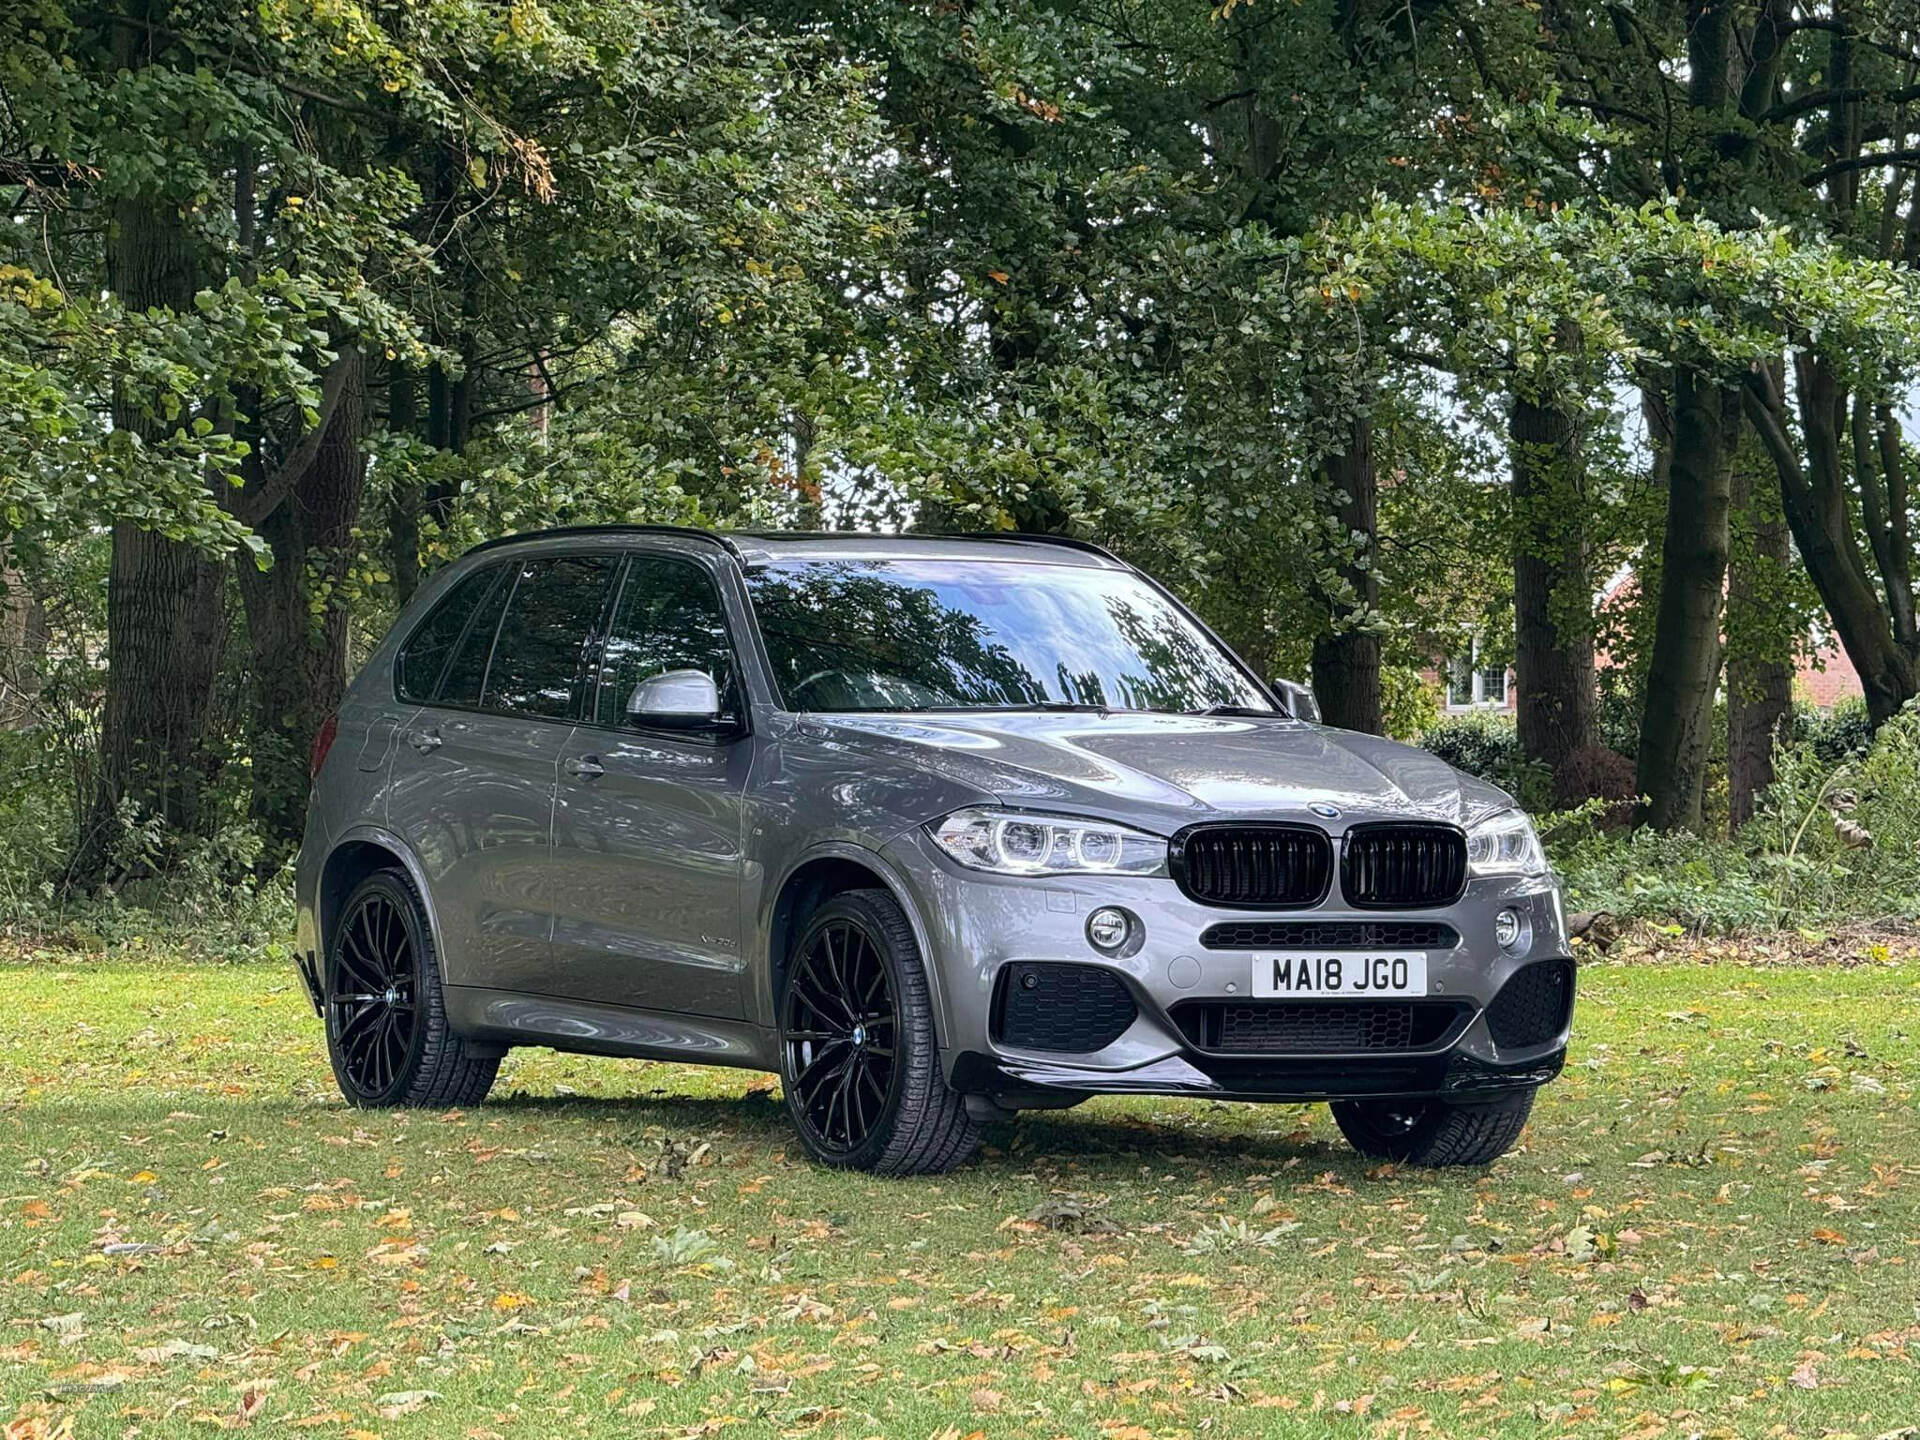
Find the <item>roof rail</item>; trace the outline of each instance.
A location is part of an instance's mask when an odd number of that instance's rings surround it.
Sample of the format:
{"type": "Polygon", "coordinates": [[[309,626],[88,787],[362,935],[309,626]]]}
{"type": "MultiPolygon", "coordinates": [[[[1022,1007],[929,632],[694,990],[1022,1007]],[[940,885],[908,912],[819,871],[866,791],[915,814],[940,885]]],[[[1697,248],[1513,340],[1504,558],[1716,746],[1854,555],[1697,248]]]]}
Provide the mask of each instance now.
{"type": "Polygon", "coordinates": [[[481,542],[469,548],[463,555],[470,555],[510,544],[562,536],[661,535],[705,541],[719,546],[737,557],[740,551],[730,537],[715,531],[694,527],[663,524],[606,524],[568,526],[510,534],[481,542]]]}
{"type": "Polygon", "coordinates": [[[990,541],[1014,541],[1050,545],[1096,555],[1122,565],[1127,564],[1106,548],[1096,543],[1074,537],[1049,533],[1031,532],[918,532],[931,538],[990,541]]]}
{"type": "Polygon", "coordinates": [[[1030,532],[903,531],[891,535],[854,531],[747,529],[729,532],[666,524],[608,524],[571,526],[521,532],[488,539],[469,548],[463,555],[471,555],[512,544],[565,536],[662,535],[713,543],[739,559],[742,553],[734,537],[772,541],[922,539],[992,543],[1020,543],[1053,546],[1090,554],[1124,567],[1126,563],[1099,544],[1067,536],[1030,532]]]}
{"type": "Polygon", "coordinates": [[[1072,537],[1048,533],[1004,531],[987,532],[967,531],[911,530],[888,533],[854,531],[747,529],[729,532],[742,537],[775,541],[920,539],[982,542],[987,543],[1029,543],[1055,546],[1092,554],[1125,567],[1126,562],[1098,544],[1072,537]]]}

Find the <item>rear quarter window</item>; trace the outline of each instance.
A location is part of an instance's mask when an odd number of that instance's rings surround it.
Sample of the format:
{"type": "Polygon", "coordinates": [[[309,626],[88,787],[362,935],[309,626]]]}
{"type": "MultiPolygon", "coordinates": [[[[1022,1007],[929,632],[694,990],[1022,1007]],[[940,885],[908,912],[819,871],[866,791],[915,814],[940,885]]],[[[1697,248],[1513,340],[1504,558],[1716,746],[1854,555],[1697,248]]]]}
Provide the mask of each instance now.
{"type": "Polygon", "coordinates": [[[438,692],[439,704],[475,708],[479,704],[502,613],[513,587],[510,581],[497,585],[479,605],[446,667],[438,692]]]}
{"type": "Polygon", "coordinates": [[[468,630],[470,622],[498,587],[505,568],[497,565],[481,568],[462,578],[413,630],[401,649],[395,672],[396,693],[401,699],[415,703],[430,703],[436,696],[449,659],[468,630]]]}

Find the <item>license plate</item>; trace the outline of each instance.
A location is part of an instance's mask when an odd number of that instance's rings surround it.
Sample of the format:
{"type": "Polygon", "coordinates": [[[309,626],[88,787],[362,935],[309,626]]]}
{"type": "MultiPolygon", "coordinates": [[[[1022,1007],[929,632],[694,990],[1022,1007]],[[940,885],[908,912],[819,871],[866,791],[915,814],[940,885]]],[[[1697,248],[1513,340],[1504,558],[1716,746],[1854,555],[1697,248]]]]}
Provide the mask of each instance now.
{"type": "Polygon", "coordinates": [[[1420,951],[1355,952],[1336,954],[1255,954],[1252,967],[1252,995],[1265,998],[1368,998],[1382,996],[1425,996],[1427,992],[1427,953],[1420,951]]]}

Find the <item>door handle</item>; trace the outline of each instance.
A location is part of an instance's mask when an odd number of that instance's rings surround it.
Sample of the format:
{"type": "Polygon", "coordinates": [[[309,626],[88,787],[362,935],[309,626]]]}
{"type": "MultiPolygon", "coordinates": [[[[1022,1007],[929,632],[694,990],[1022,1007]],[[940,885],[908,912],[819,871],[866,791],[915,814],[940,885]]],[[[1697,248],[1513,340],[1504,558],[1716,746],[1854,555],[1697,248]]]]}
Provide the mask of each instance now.
{"type": "Polygon", "coordinates": [[[594,756],[569,758],[565,763],[565,769],[569,775],[585,780],[592,780],[605,774],[605,768],[598,758],[594,756]]]}
{"type": "Polygon", "coordinates": [[[443,741],[437,728],[423,729],[412,729],[407,732],[408,743],[419,753],[426,754],[440,747],[443,741]]]}

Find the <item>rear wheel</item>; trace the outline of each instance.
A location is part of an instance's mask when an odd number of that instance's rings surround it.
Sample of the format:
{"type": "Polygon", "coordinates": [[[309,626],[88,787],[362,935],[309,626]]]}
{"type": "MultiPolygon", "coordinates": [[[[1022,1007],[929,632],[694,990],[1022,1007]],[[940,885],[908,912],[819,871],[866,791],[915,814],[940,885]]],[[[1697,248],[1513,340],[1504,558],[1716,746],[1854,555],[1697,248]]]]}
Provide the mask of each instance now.
{"type": "Polygon", "coordinates": [[[972,1155],[979,1145],[978,1127],[941,1073],[928,983],[911,928],[897,903],[883,890],[858,890],[838,895],[816,911],[790,955],[780,1005],[782,1080],[787,1106],[807,1151],[824,1164],[888,1175],[935,1173],[951,1169],[972,1155]]]}
{"type": "Polygon", "coordinates": [[[330,1061],[341,1092],[350,1103],[361,1107],[475,1105],[485,1098],[497,1074],[498,1057],[472,1057],[446,1020],[437,956],[423,906],[410,880],[400,871],[378,871],[351,891],[330,938],[326,968],[326,1034],[330,1061]]]}
{"type": "Polygon", "coordinates": [[[1533,1105],[1535,1091],[1528,1089],[1486,1103],[1404,1100],[1335,1101],[1330,1107],[1337,1125],[1356,1150],[1371,1158],[1430,1167],[1487,1165],[1508,1152],[1521,1137],[1533,1105]]]}

